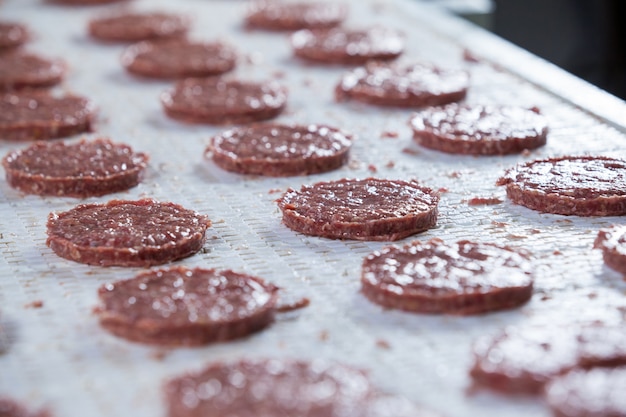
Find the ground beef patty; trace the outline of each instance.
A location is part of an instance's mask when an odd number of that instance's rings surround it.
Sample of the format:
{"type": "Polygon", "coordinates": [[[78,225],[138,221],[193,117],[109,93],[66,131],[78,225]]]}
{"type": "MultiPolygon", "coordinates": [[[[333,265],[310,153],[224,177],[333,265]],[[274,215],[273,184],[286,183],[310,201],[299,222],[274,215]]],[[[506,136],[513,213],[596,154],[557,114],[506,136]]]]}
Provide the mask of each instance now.
{"type": "Polygon", "coordinates": [[[469,76],[465,71],[459,70],[442,69],[431,65],[422,64],[392,63],[370,62],[363,67],[359,67],[344,75],[335,90],[336,101],[354,100],[374,105],[404,107],[420,107],[441,105],[465,99],[469,82],[469,76]]]}
{"type": "Polygon", "coordinates": [[[435,226],[437,220],[439,196],[429,188],[420,185],[414,181],[391,180],[368,178],[359,180],[353,179],[345,179],[302,186],[299,191],[289,189],[277,202],[283,213],[283,223],[290,228],[303,234],[338,239],[348,239],[382,241],[394,241],[424,231],[435,226]]]}
{"type": "Polygon", "coordinates": [[[347,16],[348,9],[346,4],[327,1],[328,2],[320,2],[310,1],[286,3],[278,1],[257,1],[252,3],[245,19],[246,26],[249,28],[271,30],[291,30],[319,28],[328,28],[338,26],[347,16]]]}
{"type": "Polygon", "coordinates": [[[365,371],[341,364],[320,359],[310,361],[283,359],[247,359],[238,361],[212,363],[203,370],[178,377],[167,382],[164,391],[169,417],[220,417],[224,416],[253,417],[291,416],[306,417],[436,417],[437,415],[414,404],[402,397],[381,392],[373,385],[365,371]]]}
{"type": "Polygon", "coordinates": [[[506,247],[493,244],[464,241],[448,244],[439,239],[432,239],[426,242],[415,241],[402,247],[388,246],[367,256],[363,262],[361,280],[363,294],[372,301],[386,307],[421,313],[445,313],[467,315],[517,307],[529,300],[532,294],[533,278],[527,255],[506,247]]]}
{"type": "Polygon", "coordinates": [[[614,326],[595,324],[573,324],[562,326],[555,325],[512,327],[495,336],[482,337],[474,345],[475,361],[470,373],[476,383],[494,390],[510,394],[539,394],[547,382],[575,368],[589,368],[597,366],[615,366],[626,364],[626,329],[624,325],[614,326]]]}
{"type": "Polygon", "coordinates": [[[547,385],[545,394],[547,403],[556,417],[622,417],[626,416],[626,367],[612,368],[596,368],[589,370],[576,370],[554,380],[547,385]]]}
{"type": "Polygon", "coordinates": [[[355,29],[335,28],[328,30],[313,30],[305,29],[295,32],[291,37],[291,43],[295,55],[306,60],[323,63],[332,63],[354,65],[363,64],[370,60],[392,60],[401,55],[405,47],[405,36],[399,31],[382,27],[374,27],[366,29],[355,29]]]}
{"type": "Polygon", "coordinates": [[[177,82],[172,90],[168,91],[161,95],[161,100],[166,114],[171,118],[190,123],[203,123],[220,125],[227,124],[236,124],[271,119],[279,115],[285,107],[287,98],[287,90],[275,81],[268,81],[263,83],[221,79],[217,78],[189,78],[177,82]]]}
{"type": "Polygon", "coordinates": [[[0,139],[11,140],[35,140],[67,137],[76,134],[91,131],[95,110],[93,105],[87,98],[71,95],[59,96],[53,96],[43,92],[22,92],[18,94],[8,93],[0,95],[0,139]]]}
{"type": "Polygon", "coordinates": [[[28,87],[36,88],[49,87],[57,84],[61,82],[65,74],[65,65],[62,60],[56,59],[49,59],[30,53],[17,50],[2,53],[0,61],[0,91],[5,90],[5,91],[16,90],[28,87]]]}
{"type": "Polygon", "coordinates": [[[275,176],[289,176],[314,174],[337,169],[347,162],[352,141],[352,136],[335,128],[322,125],[287,125],[266,123],[230,129],[212,138],[207,153],[217,165],[228,171],[244,174],[275,176]]]}
{"type": "Polygon", "coordinates": [[[0,21],[0,53],[10,49],[15,48],[27,42],[30,37],[28,29],[25,25],[17,22],[7,21],[0,21]]]}
{"type": "Polygon", "coordinates": [[[136,201],[112,200],[105,204],[82,204],[66,212],[50,214],[47,225],[47,244],[58,256],[78,262],[92,265],[109,266],[146,267],[169,262],[192,255],[201,249],[205,241],[205,232],[211,223],[207,217],[170,202],[159,202],[149,199],[136,201]]]}
{"type": "Polygon", "coordinates": [[[424,147],[454,154],[489,155],[502,155],[521,152],[528,149],[532,149],[545,145],[547,139],[548,127],[546,118],[534,110],[511,106],[473,105],[452,103],[442,107],[433,107],[425,109],[411,118],[410,123],[413,130],[413,137],[416,142],[424,147]]]}
{"type": "Polygon", "coordinates": [[[497,185],[506,185],[507,196],[515,203],[542,212],[567,215],[588,216],[614,216],[626,214],[626,161],[607,157],[595,156],[564,156],[562,157],[531,161],[517,166],[506,171],[503,177],[498,179],[497,185]]]}
{"type": "Polygon", "coordinates": [[[145,271],[133,278],[103,285],[98,292],[101,305],[96,309],[101,325],[113,334],[133,341],[165,345],[199,345],[239,338],[264,328],[272,322],[278,295],[278,288],[256,277],[227,270],[179,267],[167,269],[145,271]]]}
{"type": "Polygon", "coordinates": [[[190,23],[188,18],[182,15],[163,12],[123,12],[94,19],[89,22],[88,29],[90,36],[99,40],[110,42],[133,42],[145,40],[159,39],[182,36],[187,33],[190,23]]]}
{"type": "Polygon", "coordinates": [[[201,77],[221,74],[232,70],[236,63],[236,55],[233,48],[221,42],[195,42],[182,38],[175,39],[154,41],[145,41],[129,46],[124,52],[121,58],[122,64],[130,73],[141,76],[166,79],[170,78],[201,77]]]}
{"type": "Polygon", "coordinates": [[[142,153],[136,153],[127,145],[114,143],[107,139],[98,139],[90,141],[84,139],[79,142],[68,144],[61,142],[37,142],[25,149],[11,152],[4,157],[2,161],[8,183],[13,187],[29,194],[79,197],[99,196],[128,189],[137,185],[147,164],[148,156],[142,153]]]}
{"type": "Polygon", "coordinates": [[[604,262],[611,268],[626,276],[626,226],[622,225],[612,225],[611,227],[600,229],[594,243],[594,247],[602,250],[604,262]]]}

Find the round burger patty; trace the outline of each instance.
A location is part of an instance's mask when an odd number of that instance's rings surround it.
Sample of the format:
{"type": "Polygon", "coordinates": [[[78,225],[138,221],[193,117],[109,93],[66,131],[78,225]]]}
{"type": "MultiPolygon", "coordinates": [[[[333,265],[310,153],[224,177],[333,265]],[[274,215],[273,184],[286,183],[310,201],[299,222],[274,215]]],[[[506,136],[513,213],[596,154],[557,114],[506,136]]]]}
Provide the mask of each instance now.
{"type": "Polygon", "coordinates": [[[206,240],[205,231],[211,224],[207,217],[170,202],[158,202],[149,198],[137,201],[113,200],[105,204],[83,204],[65,212],[50,214],[47,224],[47,244],[59,257],[90,265],[109,266],[145,267],[166,263],[192,255],[201,249],[206,240]]]}
{"type": "Polygon", "coordinates": [[[283,214],[283,223],[290,228],[303,234],[338,239],[375,240],[397,240],[426,230],[435,226],[437,220],[439,196],[432,189],[420,185],[414,181],[392,180],[367,178],[365,179],[345,179],[302,186],[300,190],[288,190],[277,202],[283,214]]]}
{"type": "Polygon", "coordinates": [[[454,154],[487,155],[502,155],[516,153],[546,145],[548,126],[546,118],[533,110],[519,107],[507,106],[475,105],[452,103],[442,107],[431,107],[423,110],[411,118],[410,123],[413,130],[413,137],[416,142],[424,147],[454,154]]]}
{"type": "Polygon", "coordinates": [[[497,185],[505,185],[507,196],[515,203],[542,212],[566,215],[589,216],[616,216],[626,214],[626,161],[609,157],[595,156],[565,156],[527,162],[510,169],[497,181],[497,185]]]}
{"type": "Polygon", "coordinates": [[[107,139],[100,138],[92,141],[83,140],[69,144],[62,142],[37,142],[25,149],[12,152],[3,157],[2,164],[5,170],[7,182],[14,188],[30,194],[79,197],[98,196],[120,191],[136,186],[140,181],[149,157],[143,153],[135,153],[128,145],[114,143],[107,139]]]}
{"type": "Polygon", "coordinates": [[[339,168],[347,162],[352,142],[352,136],[335,128],[324,125],[290,125],[270,123],[264,123],[230,129],[212,138],[206,152],[217,165],[228,171],[245,174],[272,176],[282,176],[305,175],[325,172],[339,168]]]}
{"type": "Polygon", "coordinates": [[[477,314],[516,307],[528,301],[532,295],[533,281],[532,271],[527,255],[507,247],[489,243],[480,243],[464,240],[449,245],[439,239],[432,239],[426,242],[414,241],[402,247],[388,246],[367,256],[363,262],[361,280],[363,294],[372,301],[385,307],[421,313],[477,314]]]}
{"type": "Polygon", "coordinates": [[[242,337],[266,327],[273,321],[278,288],[256,277],[227,270],[179,267],[142,272],[133,278],[103,285],[98,292],[101,306],[96,309],[101,324],[104,328],[117,336],[137,342],[165,345],[198,345],[229,340],[242,337]]]}

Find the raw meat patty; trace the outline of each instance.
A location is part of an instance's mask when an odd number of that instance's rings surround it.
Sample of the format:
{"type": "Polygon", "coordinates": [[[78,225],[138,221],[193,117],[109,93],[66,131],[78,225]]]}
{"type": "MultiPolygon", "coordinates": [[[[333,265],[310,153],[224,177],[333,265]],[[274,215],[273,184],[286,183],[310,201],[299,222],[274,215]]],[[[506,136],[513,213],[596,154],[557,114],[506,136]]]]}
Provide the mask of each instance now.
{"type": "Polygon", "coordinates": [[[617,326],[580,324],[574,323],[568,326],[530,326],[515,328],[509,328],[494,337],[484,337],[479,339],[474,346],[475,361],[470,373],[476,383],[509,394],[539,394],[548,381],[575,368],[589,368],[597,366],[615,366],[626,364],[626,325],[617,326]]]}
{"type": "Polygon", "coordinates": [[[602,250],[604,262],[611,268],[621,273],[626,276],[626,226],[622,225],[613,225],[611,227],[600,229],[597,237],[594,243],[594,247],[602,250]]]}
{"type": "Polygon", "coordinates": [[[305,29],[295,32],[291,37],[291,42],[295,56],[315,62],[355,65],[362,64],[370,60],[392,60],[401,55],[405,47],[405,36],[399,31],[382,27],[373,27],[366,29],[353,29],[335,28],[328,30],[313,30],[305,29]]]}
{"type": "Polygon", "coordinates": [[[236,63],[236,55],[232,47],[220,42],[194,42],[181,38],[172,40],[145,41],[129,46],[122,55],[121,61],[126,70],[136,75],[148,77],[166,79],[170,78],[201,77],[222,74],[233,69],[236,63]]]}
{"type": "Polygon", "coordinates": [[[444,69],[429,65],[421,64],[401,64],[374,62],[370,62],[363,67],[359,67],[344,75],[335,90],[336,101],[355,100],[374,105],[404,107],[409,108],[441,105],[462,100],[466,95],[469,82],[469,76],[465,71],[444,69]]]}
{"type": "Polygon", "coordinates": [[[290,228],[303,234],[338,239],[370,240],[374,241],[397,240],[426,230],[435,226],[437,220],[439,196],[429,188],[420,185],[414,181],[390,180],[369,178],[361,180],[345,179],[302,186],[300,191],[289,189],[277,202],[283,213],[283,223],[290,228]]]}
{"type": "Polygon", "coordinates": [[[149,199],[136,201],[112,200],[105,204],[82,204],[66,212],[50,214],[47,225],[47,245],[60,257],[90,265],[111,266],[146,267],[166,263],[192,255],[201,249],[206,240],[205,233],[211,223],[207,217],[170,202],[159,202],[149,199]]]}
{"type": "Polygon", "coordinates": [[[25,149],[12,152],[5,156],[2,162],[8,183],[14,188],[30,194],[80,197],[99,196],[128,189],[137,185],[147,164],[148,156],[142,153],[136,153],[127,145],[114,143],[107,139],[99,139],[88,141],[83,139],[79,142],[68,144],[61,142],[37,142],[25,149]]]}
{"type": "Polygon", "coordinates": [[[576,370],[556,379],[546,386],[546,401],[556,417],[622,417],[626,416],[626,367],[612,368],[596,368],[589,370],[576,370]]]}
{"type": "Polygon", "coordinates": [[[277,30],[291,30],[319,28],[328,28],[338,26],[346,17],[348,10],[345,4],[328,1],[326,2],[302,2],[282,3],[279,1],[257,1],[252,4],[246,18],[246,23],[247,27],[256,29],[277,30]]]}
{"type": "Polygon", "coordinates": [[[20,23],[7,21],[0,21],[0,51],[5,51],[9,49],[17,47],[25,43],[29,40],[29,32],[26,26],[20,23]]]}
{"type": "Polygon", "coordinates": [[[207,149],[207,155],[211,153],[212,161],[225,170],[238,173],[272,176],[284,176],[305,175],[325,172],[339,168],[347,161],[352,141],[351,135],[334,128],[323,125],[284,125],[267,123],[235,128],[226,131],[212,138],[211,143],[207,149]]]}
{"type": "Polygon", "coordinates": [[[185,375],[169,381],[165,387],[165,394],[168,410],[167,417],[218,417],[227,416],[250,417],[289,416],[310,417],[340,417],[345,410],[356,408],[374,393],[374,388],[364,371],[339,364],[318,359],[311,362],[273,359],[249,359],[236,362],[214,363],[199,372],[185,375]],[[324,395],[319,391],[323,388],[324,395]]]}
{"type": "Polygon", "coordinates": [[[20,51],[11,51],[2,53],[0,61],[0,91],[16,90],[28,87],[37,88],[52,86],[61,82],[65,74],[65,66],[62,60],[52,60],[33,54],[20,51]]]}
{"type": "Polygon", "coordinates": [[[101,325],[113,334],[133,341],[165,345],[198,345],[229,340],[242,337],[264,328],[272,322],[278,295],[278,288],[256,277],[227,270],[219,271],[214,269],[190,268],[180,266],[167,269],[145,271],[130,279],[102,285],[98,292],[101,306],[96,309],[101,325]]]}
{"type": "Polygon", "coordinates": [[[168,409],[167,417],[220,417],[224,416],[255,417],[293,416],[304,417],[436,417],[437,415],[421,408],[402,397],[383,393],[373,386],[366,372],[341,364],[318,359],[308,362],[301,360],[277,359],[247,359],[234,362],[218,362],[211,364],[201,371],[184,375],[169,381],[165,386],[164,391],[168,409]]]}
{"type": "Polygon", "coordinates": [[[187,33],[190,23],[188,18],[184,16],[165,12],[125,12],[93,19],[89,23],[88,30],[90,35],[99,40],[110,42],[134,42],[139,41],[183,36],[187,33]]]}
{"type": "Polygon", "coordinates": [[[402,247],[388,246],[369,255],[363,262],[361,280],[363,294],[372,301],[386,307],[421,313],[444,313],[468,315],[516,307],[528,301],[532,295],[533,279],[527,255],[506,247],[488,243],[478,243],[464,240],[449,245],[438,239],[432,239],[426,242],[414,241],[402,247]]]}
{"type": "Polygon", "coordinates": [[[542,212],[567,215],[588,216],[616,216],[626,214],[626,161],[607,157],[595,156],[564,156],[562,157],[531,161],[507,170],[504,176],[497,180],[497,185],[506,185],[507,196],[515,203],[542,212]]]}
{"type": "Polygon", "coordinates": [[[454,154],[489,155],[501,155],[519,153],[525,150],[537,148],[546,144],[548,130],[547,119],[533,110],[519,107],[509,106],[474,105],[452,103],[442,107],[433,107],[425,109],[411,118],[410,123],[413,130],[413,137],[416,142],[424,147],[454,154]]]}
{"type": "Polygon", "coordinates": [[[161,99],[166,114],[171,118],[190,123],[203,123],[220,125],[227,124],[236,124],[271,119],[279,115],[285,107],[287,98],[287,90],[275,81],[268,81],[263,83],[228,80],[213,78],[189,78],[177,82],[172,90],[162,94],[161,99]]]}
{"type": "Polygon", "coordinates": [[[94,107],[88,99],[72,95],[67,95],[60,97],[50,95],[45,93],[22,92],[18,94],[8,93],[0,95],[0,139],[11,140],[35,140],[67,137],[76,134],[90,131],[95,111],[94,107]]]}

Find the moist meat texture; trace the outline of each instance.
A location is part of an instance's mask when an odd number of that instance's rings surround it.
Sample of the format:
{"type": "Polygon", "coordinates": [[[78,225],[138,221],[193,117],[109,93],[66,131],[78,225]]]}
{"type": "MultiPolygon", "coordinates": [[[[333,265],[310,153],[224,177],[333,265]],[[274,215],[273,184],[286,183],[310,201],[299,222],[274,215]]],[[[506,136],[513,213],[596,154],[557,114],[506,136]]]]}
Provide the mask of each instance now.
{"type": "Polygon", "coordinates": [[[50,214],[47,224],[47,244],[58,256],[74,261],[91,265],[108,266],[145,267],[166,263],[192,255],[201,249],[205,241],[205,231],[211,225],[207,217],[170,202],[159,202],[149,199],[136,201],[112,200],[105,204],[82,204],[66,212],[50,214]]]}
{"type": "Polygon", "coordinates": [[[507,196],[515,203],[542,212],[566,215],[589,216],[616,216],[626,214],[626,161],[609,157],[593,156],[566,156],[562,157],[531,161],[517,166],[506,171],[503,177],[498,179],[497,185],[506,185],[507,196]]]}
{"type": "Polygon", "coordinates": [[[345,4],[336,2],[322,2],[308,1],[294,2],[290,3],[270,0],[271,1],[257,1],[251,4],[245,21],[248,28],[283,31],[303,29],[324,28],[329,28],[337,26],[343,22],[347,15],[348,9],[345,4]]]}
{"type": "Polygon", "coordinates": [[[472,105],[452,103],[445,106],[428,108],[413,116],[410,121],[413,132],[413,138],[419,144],[427,148],[454,154],[487,155],[501,155],[519,153],[525,150],[537,148],[546,144],[548,130],[547,119],[533,110],[519,107],[507,106],[472,105]]]}
{"type": "Polygon", "coordinates": [[[235,67],[236,55],[233,48],[223,43],[217,42],[194,42],[181,38],[176,39],[153,41],[145,41],[129,46],[122,55],[121,61],[126,70],[133,74],[146,77],[166,79],[170,78],[201,77],[222,74],[231,70],[235,67]]]}
{"type": "Polygon", "coordinates": [[[247,359],[234,362],[215,362],[198,372],[186,374],[167,382],[164,391],[168,417],[220,417],[224,416],[253,417],[295,416],[306,417],[435,417],[438,416],[414,404],[402,397],[381,392],[372,384],[366,372],[341,364],[319,359],[310,361],[283,359],[247,359]]]}
{"type": "Polygon", "coordinates": [[[245,174],[272,176],[289,176],[315,174],[337,169],[347,162],[352,141],[352,136],[335,128],[322,125],[287,125],[266,123],[230,129],[212,138],[211,143],[207,149],[207,153],[218,166],[228,171],[245,174]]]}
{"type": "Polygon", "coordinates": [[[363,67],[359,67],[344,75],[335,89],[336,101],[354,100],[370,104],[382,106],[390,106],[410,108],[442,105],[464,99],[466,95],[469,82],[469,77],[467,73],[461,70],[443,69],[435,66],[423,64],[402,64],[374,62],[370,62],[363,67]]]}
{"type": "Polygon", "coordinates": [[[17,141],[26,140],[35,140],[60,138],[91,131],[95,110],[93,104],[87,99],[79,96],[67,95],[59,97],[50,95],[46,93],[21,92],[20,94],[6,93],[0,95],[0,139],[17,141]]]}
{"type": "Polygon", "coordinates": [[[600,229],[594,243],[594,247],[602,250],[604,262],[611,268],[620,273],[626,276],[626,225],[613,225],[611,227],[600,229]]]}
{"type": "Polygon", "coordinates": [[[540,394],[547,382],[575,368],[589,368],[598,366],[611,367],[626,364],[626,325],[573,324],[567,326],[557,325],[511,327],[499,334],[480,338],[474,345],[475,361],[470,373],[474,380],[478,385],[509,394],[540,394]]]}
{"type": "Polygon", "coordinates": [[[382,27],[373,27],[366,29],[355,29],[335,28],[328,30],[321,29],[315,30],[304,29],[296,32],[291,36],[291,42],[294,54],[299,57],[314,62],[353,65],[359,65],[371,60],[393,60],[403,53],[405,46],[405,36],[399,31],[382,27]]]}
{"type": "Polygon", "coordinates": [[[437,220],[439,196],[429,188],[420,185],[414,181],[390,180],[369,178],[359,180],[349,179],[305,185],[298,191],[289,189],[277,202],[283,214],[283,223],[290,228],[303,234],[338,239],[348,239],[382,241],[394,241],[424,231],[435,226],[437,220]]]}
{"type": "Polygon", "coordinates": [[[278,288],[256,277],[227,270],[179,267],[167,269],[145,271],[130,279],[102,285],[98,292],[101,306],[96,309],[101,325],[116,336],[139,342],[164,345],[200,345],[240,338],[264,328],[272,322],[278,295],[278,288]]]}
{"type": "Polygon", "coordinates": [[[581,370],[573,371],[547,384],[545,398],[555,417],[622,417],[626,415],[626,366],[617,368],[596,368],[589,370],[581,370]]]}
{"type": "Polygon", "coordinates": [[[131,42],[184,36],[187,32],[190,24],[188,18],[184,16],[170,13],[160,12],[125,12],[101,17],[90,21],[88,27],[89,35],[101,41],[114,42],[131,42]]]}
{"type": "Polygon", "coordinates": [[[28,87],[36,88],[49,87],[57,84],[61,82],[65,74],[65,66],[63,61],[57,59],[53,60],[19,50],[2,53],[0,61],[0,91],[5,91],[16,90],[28,87]]]}
{"type": "Polygon", "coordinates": [[[22,45],[28,41],[30,37],[27,27],[21,23],[9,21],[0,21],[0,52],[2,52],[22,45]]]}
{"type": "Polygon", "coordinates": [[[88,141],[83,139],[79,142],[68,144],[61,142],[37,142],[25,149],[12,152],[5,156],[2,162],[6,175],[7,182],[13,187],[29,194],[80,197],[99,196],[128,189],[137,185],[147,164],[148,156],[142,153],[136,153],[127,145],[114,143],[107,139],[99,139],[88,141]]]}
{"type": "Polygon", "coordinates": [[[271,119],[279,115],[284,109],[287,99],[287,90],[275,81],[267,81],[262,83],[220,79],[216,78],[189,78],[177,82],[172,90],[162,94],[161,99],[165,112],[170,118],[189,123],[202,123],[220,125],[246,123],[271,119]]]}
{"type": "Polygon", "coordinates": [[[533,279],[527,255],[506,247],[493,244],[464,241],[448,244],[439,239],[432,239],[426,242],[415,241],[402,247],[388,246],[369,255],[363,262],[361,280],[363,294],[372,301],[385,307],[421,313],[477,314],[516,307],[528,301],[532,295],[533,279]]]}
{"type": "Polygon", "coordinates": [[[168,382],[165,387],[165,396],[168,410],[167,417],[216,417],[227,416],[250,417],[290,416],[315,417],[340,417],[344,409],[358,408],[359,404],[365,401],[374,393],[374,388],[364,371],[319,359],[310,362],[273,359],[250,359],[237,362],[214,363],[199,372],[181,376],[168,382]]]}

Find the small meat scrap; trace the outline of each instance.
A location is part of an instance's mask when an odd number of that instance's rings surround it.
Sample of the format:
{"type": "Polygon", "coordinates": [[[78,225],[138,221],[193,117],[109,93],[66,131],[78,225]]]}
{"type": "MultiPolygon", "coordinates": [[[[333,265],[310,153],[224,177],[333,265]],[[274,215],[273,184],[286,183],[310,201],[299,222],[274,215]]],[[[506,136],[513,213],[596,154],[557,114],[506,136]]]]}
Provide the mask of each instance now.
{"type": "Polygon", "coordinates": [[[485,155],[503,155],[522,152],[529,149],[534,149],[546,144],[548,131],[548,123],[546,118],[537,112],[526,108],[510,106],[475,105],[452,103],[442,107],[430,107],[414,115],[410,120],[415,142],[427,148],[454,154],[485,155]]]}
{"type": "Polygon", "coordinates": [[[348,161],[353,135],[330,126],[313,124],[305,125],[292,125],[268,123],[232,128],[213,137],[206,151],[206,155],[211,158],[216,165],[228,171],[244,174],[271,176],[290,176],[315,174],[338,169],[348,161]]]}
{"type": "Polygon", "coordinates": [[[626,276],[626,225],[613,225],[606,228],[600,229],[594,243],[594,248],[600,249],[602,251],[604,263],[614,270],[626,276]]]}
{"type": "Polygon", "coordinates": [[[502,199],[495,197],[473,197],[468,200],[467,204],[471,206],[492,205],[496,205],[502,203],[502,199]]]}
{"type": "Polygon", "coordinates": [[[245,23],[248,28],[279,31],[290,31],[302,29],[329,28],[340,25],[346,17],[348,12],[348,6],[340,2],[318,1],[309,1],[285,2],[273,0],[261,0],[252,3],[245,18],[245,23]]]}
{"type": "Polygon", "coordinates": [[[60,83],[65,75],[66,69],[65,63],[59,59],[50,59],[32,53],[28,53],[20,50],[3,52],[0,61],[0,91],[8,91],[17,90],[25,88],[39,88],[50,87],[60,83]]]}
{"type": "Polygon", "coordinates": [[[11,93],[0,94],[0,139],[17,141],[26,140],[36,140],[68,137],[77,134],[91,131],[95,110],[93,104],[86,98],[74,95],[54,96],[44,92],[21,92],[17,94],[11,93]]]}
{"type": "Polygon", "coordinates": [[[205,232],[211,224],[210,220],[205,216],[170,202],[160,202],[150,199],[137,200],[139,201],[113,200],[105,204],[83,204],[65,212],[49,214],[47,225],[47,244],[59,257],[90,265],[109,266],[146,267],[166,263],[192,255],[201,249],[206,239],[205,232]]]}
{"type": "Polygon", "coordinates": [[[294,55],[308,61],[330,64],[361,65],[370,60],[386,61],[395,59],[403,53],[405,46],[405,35],[399,31],[379,26],[365,29],[357,29],[335,28],[329,30],[325,29],[305,29],[295,32],[291,37],[291,42],[294,55]]]}
{"type": "Polygon", "coordinates": [[[278,288],[257,277],[226,270],[178,267],[143,272],[131,279],[105,284],[98,291],[101,306],[96,309],[101,326],[115,335],[132,341],[162,345],[194,346],[240,338],[264,328],[273,321],[278,294],[278,288]]]}
{"type": "Polygon", "coordinates": [[[622,325],[585,324],[573,323],[569,325],[531,325],[508,328],[494,336],[483,336],[474,345],[474,364],[470,372],[476,384],[508,394],[540,394],[548,382],[576,368],[589,368],[599,366],[613,367],[626,364],[626,327],[622,325]]]}
{"type": "Polygon", "coordinates": [[[367,256],[363,262],[361,280],[363,294],[372,301],[385,307],[420,313],[442,313],[464,315],[477,314],[517,307],[527,302],[532,294],[534,275],[527,254],[512,249],[508,247],[489,243],[480,243],[463,240],[452,244],[447,244],[439,239],[432,239],[426,242],[415,241],[401,247],[395,246],[388,246],[367,256]]]}
{"type": "Polygon", "coordinates": [[[498,179],[496,185],[505,185],[507,196],[515,203],[540,212],[568,215],[585,216],[617,216],[626,214],[626,161],[602,156],[563,156],[556,158],[552,158],[527,162],[508,169],[502,177],[498,179]]]}
{"type": "Polygon", "coordinates": [[[335,97],[337,101],[354,100],[374,105],[410,108],[442,105],[462,100],[466,95],[469,83],[469,76],[466,71],[454,69],[445,69],[429,64],[368,62],[364,67],[359,67],[344,75],[335,89],[335,97]]]}
{"type": "Polygon", "coordinates": [[[191,41],[184,38],[139,42],[128,47],[122,55],[121,61],[126,70],[135,75],[146,77],[164,79],[192,77],[203,77],[222,74],[233,69],[236,63],[236,53],[231,46],[221,42],[203,42],[191,41]]]}
{"type": "Polygon", "coordinates": [[[285,109],[287,98],[287,89],[275,81],[255,82],[210,78],[189,78],[177,82],[173,89],[162,94],[161,101],[165,112],[170,118],[189,123],[202,123],[220,125],[246,123],[271,119],[276,117],[285,109]]]}
{"type": "Polygon", "coordinates": [[[595,416],[618,417],[626,416],[626,400],[624,396],[626,389],[626,366],[614,368],[593,368],[589,370],[576,370],[568,373],[550,382],[547,386],[545,392],[546,401],[556,417],[586,417],[595,416]]]}
{"type": "Polygon", "coordinates": [[[7,21],[0,21],[0,53],[20,46],[27,42],[30,38],[30,34],[27,26],[19,22],[7,21]]]}
{"type": "Polygon", "coordinates": [[[83,139],[81,141],[67,144],[63,142],[37,142],[25,149],[11,152],[4,157],[2,161],[8,183],[12,187],[29,194],[78,197],[99,196],[128,189],[137,185],[140,181],[149,157],[143,153],[136,153],[127,145],[114,143],[108,139],[99,138],[91,141],[83,139]]]}
{"type": "Polygon", "coordinates": [[[91,37],[102,41],[111,42],[134,42],[146,40],[151,40],[185,36],[190,25],[190,19],[186,16],[165,12],[156,11],[150,12],[133,12],[128,11],[124,12],[112,14],[92,19],[89,23],[88,27],[88,31],[91,37]]]}
{"type": "Polygon", "coordinates": [[[343,364],[320,359],[310,361],[286,359],[246,359],[232,362],[213,362],[200,371],[183,375],[167,382],[164,389],[168,417],[205,417],[238,416],[242,417],[265,416],[333,417],[436,417],[433,413],[425,410],[402,397],[381,392],[373,385],[365,371],[343,364]]]}
{"type": "Polygon", "coordinates": [[[420,185],[415,181],[391,180],[367,178],[365,179],[345,179],[302,186],[299,191],[290,189],[276,202],[283,213],[283,223],[293,230],[307,235],[318,236],[334,239],[348,239],[378,241],[397,240],[426,230],[435,226],[437,220],[439,196],[432,189],[420,185]]]}

